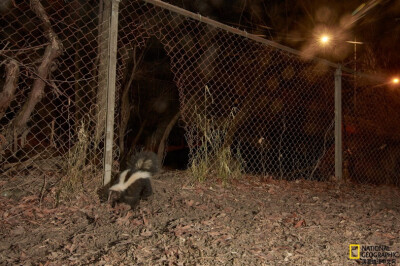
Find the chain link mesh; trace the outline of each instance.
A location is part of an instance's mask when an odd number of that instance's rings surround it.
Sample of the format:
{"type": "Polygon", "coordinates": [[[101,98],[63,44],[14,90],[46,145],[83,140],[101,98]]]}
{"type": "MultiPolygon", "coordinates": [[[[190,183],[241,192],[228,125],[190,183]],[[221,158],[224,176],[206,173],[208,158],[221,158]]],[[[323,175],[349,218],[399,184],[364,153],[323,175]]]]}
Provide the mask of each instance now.
{"type": "Polygon", "coordinates": [[[400,167],[400,152],[399,133],[400,129],[398,125],[400,105],[399,104],[400,96],[395,86],[377,82],[351,74],[343,75],[343,116],[344,132],[343,141],[344,176],[361,183],[400,185],[399,175],[400,167]]]}
{"type": "Polygon", "coordinates": [[[44,174],[61,173],[72,177],[84,174],[90,175],[101,174],[103,158],[104,127],[101,121],[104,117],[104,93],[101,92],[105,82],[103,78],[107,64],[102,55],[108,54],[104,45],[107,41],[107,18],[102,17],[98,1],[5,1],[1,4],[0,15],[1,32],[0,45],[0,56],[2,64],[0,71],[2,77],[0,87],[1,98],[0,103],[0,169],[7,174],[44,174]]]}
{"type": "MultiPolygon", "coordinates": [[[[116,88],[115,140],[114,159],[121,161],[134,150],[144,148],[157,151],[161,154],[172,150],[174,145],[186,143],[190,153],[190,171],[200,178],[212,175],[227,176],[245,173],[290,180],[301,178],[325,180],[334,174],[334,69],[318,60],[307,60],[289,52],[233,33],[212,25],[143,1],[134,0],[120,2],[116,88]],[[180,127],[173,127],[179,116],[180,127]],[[178,133],[184,128],[184,138],[178,133]]],[[[60,172],[68,174],[85,172],[98,175],[103,167],[106,71],[108,50],[109,13],[102,12],[110,1],[41,1],[21,2],[7,1],[0,6],[0,23],[2,27],[0,46],[1,65],[0,134],[0,169],[7,173],[60,172]],[[38,3],[44,6],[43,11],[37,8],[38,3]],[[41,92],[40,82],[45,82],[41,92]],[[44,14],[50,18],[47,23],[44,14]]],[[[396,127],[398,104],[391,88],[377,89],[377,85],[359,78],[355,81],[353,75],[343,74],[344,155],[344,176],[359,182],[397,184],[400,161],[396,127]]]]}
{"type": "MultiPolygon", "coordinates": [[[[322,64],[301,59],[297,56],[167,10],[141,1],[121,2],[120,10],[121,14],[119,51],[152,45],[157,40],[167,55],[175,86],[162,86],[164,90],[179,90],[180,116],[186,133],[185,137],[189,147],[191,169],[200,177],[214,174],[231,175],[235,173],[245,173],[258,174],[292,180],[301,177],[319,179],[334,167],[334,159],[331,155],[334,142],[333,128],[334,118],[334,70],[322,64]]],[[[155,85],[148,88],[156,95],[160,89],[155,85]]],[[[145,65],[137,76],[143,75],[145,65]]]]}

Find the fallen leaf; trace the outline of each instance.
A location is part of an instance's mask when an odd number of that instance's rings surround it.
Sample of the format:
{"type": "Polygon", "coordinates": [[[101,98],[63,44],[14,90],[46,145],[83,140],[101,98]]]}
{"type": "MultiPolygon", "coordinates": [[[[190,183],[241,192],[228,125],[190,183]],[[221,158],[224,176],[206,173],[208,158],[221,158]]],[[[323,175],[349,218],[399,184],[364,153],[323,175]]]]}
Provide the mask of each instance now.
{"type": "Polygon", "coordinates": [[[22,198],[21,201],[22,202],[35,201],[39,198],[38,197],[37,195],[30,195],[32,196],[27,196],[22,198]]]}
{"type": "Polygon", "coordinates": [[[128,225],[129,223],[129,218],[133,215],[132,212],[128,212],[125,217],[121,217],[117,219],[116,223],[119,225],[128,225]]]}
{"type": "Polygon", "coordinates": [[[148,237],[152,235],[153,234],[152,231],[148,230],[143,231],[140,235],[146,237],[148,237]]]}
{"type": "Polygon", "coordinates": [[[216,231],[212,231],[207,233],[211,236],[218,236],[222,234],[222,232],[216,231]]]}
{"type": "Polygon", "coordinates": [[[19,235],[24,234],[26,230],[21,226],[18,226],[10,232],[12,235],[19,235]]]}
{"type": "Polygon", "coordinates": [[[186,205],[190,207],[192,207],[194,203],[194,200],[185,200],[186,205]]]}
{"type": "Polygon", "coordinates": [[[149,222],[145,215],[142,216],[144,225],[148,226],[149,222]]]}
{"type": "Polygon", "coordinates": [[[206,220],[201,222],[201,224],[209,226],[213,224],[214,224],[214,223],[213,219],[209,219],[211,220],[206,220]]]}
{"type": "Polygon", "coordinates": [[[131,225],[138,226],[138,225],[142,225],[143,224],[143,220],[136,219],[132,219],[131,221],[131,225]]]}
{"type": "Polygon", "coordinates": [[[175,228],[174,232],[176,236],[181,236],[188,231],[188,228],[189,230],[192,226],[192,224],[187,225],[183,226],[179,225],[175,228]]]}
{"type": "Polygon", "coordinates": [[[298,221],[295,225],[294,227],[297,228],[301,227],[303,224],[305,226],[306,225],[305,220],[301,219],[303,220],[298,221]]]}
{"type": "Polygon", "coordinates": [[[75,251],[76,247],[77,246],[73,243],[69,245],[64,246],[66,247],[64,248],[69,251],[71,253],[73,253],[75,251]]]}

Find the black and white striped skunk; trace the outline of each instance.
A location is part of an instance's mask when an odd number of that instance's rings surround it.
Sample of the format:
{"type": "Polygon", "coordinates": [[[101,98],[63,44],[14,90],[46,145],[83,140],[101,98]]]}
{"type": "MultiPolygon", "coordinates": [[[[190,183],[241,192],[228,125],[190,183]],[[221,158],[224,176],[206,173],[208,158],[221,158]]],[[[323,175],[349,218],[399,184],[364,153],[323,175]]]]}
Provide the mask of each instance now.
{"type": "Polygon", "coordinates": [[[144,151],[133,155],[128,161],[127,164],[126,169],[121,172],[116,183],[109,188],[109,200],[119,202],[123,202],[129,204],[132,209],[138,204],[141,199],[151,196],[153,192],[150,178],[160,170],[160,162],[157,155],[154,152],[144,151]]]}

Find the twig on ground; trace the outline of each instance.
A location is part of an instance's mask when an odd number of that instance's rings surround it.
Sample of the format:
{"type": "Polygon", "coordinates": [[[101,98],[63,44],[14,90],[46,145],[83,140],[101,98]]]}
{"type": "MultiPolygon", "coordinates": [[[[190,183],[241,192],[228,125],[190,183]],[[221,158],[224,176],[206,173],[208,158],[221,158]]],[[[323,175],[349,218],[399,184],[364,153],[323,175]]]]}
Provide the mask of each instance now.
{"type": "Polygon", "coordinates": [[[44,192],[46,188],[47,183],[46,176],[45,174],[44,176],[44,183],[39,196],[39,207],[41,207],[42,201],[44,194],[44,192]]]}

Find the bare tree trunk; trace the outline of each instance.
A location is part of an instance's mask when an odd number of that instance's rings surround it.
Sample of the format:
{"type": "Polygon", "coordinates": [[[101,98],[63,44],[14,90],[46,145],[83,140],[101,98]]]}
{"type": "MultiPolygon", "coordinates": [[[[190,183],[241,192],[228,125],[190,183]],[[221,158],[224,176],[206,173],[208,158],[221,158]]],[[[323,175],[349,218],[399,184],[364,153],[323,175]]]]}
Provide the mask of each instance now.
{"type": "Polygon", "coordinates": [[[4,146],[11,142],[14,138],[14,149],[16,149],[18,136],[26,134],[27,130],[27,124],[36,105],[42,99],[47,78],[49,75],[54,60],[62,53],[63,49],[62,44],[57,37],[51,26],[50,20],[44,8],[39,0],[30,0],[30,5],[32,10],[37,16],[41,20],[44,33],[49,41],[50,44],[46,48],[41,63],[38,67],[35,74],[36,78],[33,83],[32,88],[27,100],[22,107],[12,122],[7,127],[1,135],[5,136],[4,146]]]}
{"type": "Polygon", "coordinates": [[[31,0],[31,8],[35,13],[41,20],[43,24],[43,28],[46,35],[50,43],[46,48],[43,57],[42,62],[39,66],[36,73],[37,77],[34,82],[27,102],[23,106],[14,121],[14,129],[18,133],[25,128],[36,105],[43,97],[44,88],[46,83],[45,81],[49,74],[53,61],[61,54],[63,49],[62,44],[57,37],[54,31],[52,30],[49,18],[46,13],[42,5],[39,0],[31,0]]]}
{"type": "Polygon", "coordinates": [[[15,93],[17,86],[19,75],[19,66],[17,62],[17,61],[12,59],[7,63],[6,68],[6,80],[4,85],[3,90],[0,94],[0,119],[4,116],[11,102],[14,98],[15,93]]]}
{"type": "MultiPolygon", "coordinates": [[[[75,111],[74,115],[75,121],[75,129],[77,133],[79,131],[80,123],[86,112],[83,110],[88,103],[85,97],[87,92],[85,87],[80,81],[82,74],[80,70],[82,69],[82,64],[81,59],[86,51],[84,49],[85,41],[84,37],[86,32],[81,31],[77,31],[76,36],[75,44],[73,45],[75,53],[74,56],[74,66],[75,70],[74,77],[75,82],[74,87],[74,95],[75,111]]],[[[73,4],[75,8],[71,14],[71,16],[75,22],[74,26],[79,29],[83,29],[82,24],[84,23],[80,18],[85,15],[82,11],[83,8],[79,0],[74,0],[73,4]]]]}

